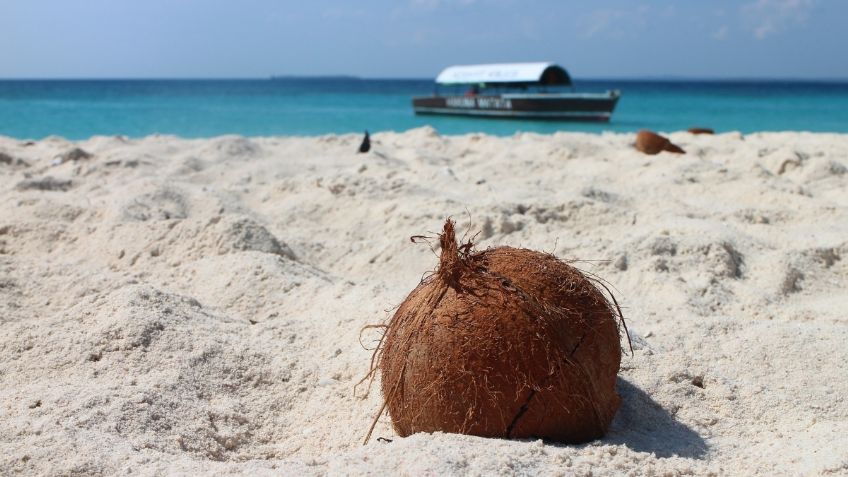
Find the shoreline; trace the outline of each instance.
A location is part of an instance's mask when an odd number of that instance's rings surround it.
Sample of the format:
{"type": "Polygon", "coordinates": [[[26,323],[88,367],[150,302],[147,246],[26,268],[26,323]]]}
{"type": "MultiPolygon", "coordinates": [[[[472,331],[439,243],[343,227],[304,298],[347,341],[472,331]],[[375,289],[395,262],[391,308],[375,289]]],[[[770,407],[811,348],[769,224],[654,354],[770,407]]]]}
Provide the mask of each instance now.
{"type": "Polygon", "coordinates": [[[362,134],[247,137],[231,135],[194,139],[162,135],[129,140],[103,135],[76,142],[54,137],[24,147],[18,139],[0,136],[0,195],[6,206],[0,212],[0,428],[5,450],[0,467],[24,474],[167,472],[209,475],[294,473],[415,474],[497,473],[618,475],[628,473],[787,475],[837,473],[848,470],[848,415],[845,411],[848,316],[848,134],[795,132],[722,133],[709,137],[674,131],[668,136],[688,153],[647,156],[633,149],[635,134],[579,132],[441,135],[426,126],[402,132],[372,132],[370,153],[356,154],[362,134]],[[437,433],[398,438],[383,415],[368,446],[360,443],[380,406],[379,382],[366,397],[352,389],[367,372],[375,335],[360,332],[364,326],[382,322],[436,263],[431,249],[408,239],[438,229],[447,215],[456,218],[459,231],[477,235],[477,248],[507,245],[551,252],[608,281],[623,307],[635,351],[624,354],[617,387],[624,400],[607,437],[572,447],[538,440],[508,441],[437,433]]]}
{"type": "MultiPolygon", "coordinates": [[[[24,143],[28,142],[61,141],[72,143],[79,143],[102,140],[112,138],[135,141],[143,141],[148,139],[171,138],[177,140],[193,141],[206,140],[217,140],[225,138],[242,138],[250,140],[287,139],[319,139],[329,137],[362,137],[364,131],[359,131],[340,133],[330,133],[310,135],[246,135],[235,133],[231,133],[206,136],[187,136],[165,133],[155,133],[142,136],[130,136],[122,134],[96,134],[82,139],[70,138],[59,135],[53,134],[40,138],[21,138],[0,134],[0,141],[24,143]]],[[[611,135],[627,135],[635,137],[640,128],[632,131],[580,131],[564,130],[548,132],[524,131],[518,130],[513,133],[504,135],[493,134],[482,131],[458,133],[454,134],[446,133],[441,133],[431,125],[425,125],[400,131],[390,130],[369,130],[370,135],[401,135],[414,132],[419,130],[432,131],[440,137],[451,138],[460,138],[470,136],[480,136],[504,139],[524,135],[534,135],[542,137],[550,137],[562,135],[587,135],[601,137],[611,135]]],[[[757,135],[795,134],[808,135],[848,135],[848,131],[776,130],[761,130],[750,132],[743,132],[739,130],[729,130],[725,131],[715,130],[714,134],[703,134],[703,136],[719,136],[731,134],[743,137],[757,135]]],[[[653,131],[666,136],[685,134],[692,135],[685,128],[670,131],[658,130],[653,131]]]]}

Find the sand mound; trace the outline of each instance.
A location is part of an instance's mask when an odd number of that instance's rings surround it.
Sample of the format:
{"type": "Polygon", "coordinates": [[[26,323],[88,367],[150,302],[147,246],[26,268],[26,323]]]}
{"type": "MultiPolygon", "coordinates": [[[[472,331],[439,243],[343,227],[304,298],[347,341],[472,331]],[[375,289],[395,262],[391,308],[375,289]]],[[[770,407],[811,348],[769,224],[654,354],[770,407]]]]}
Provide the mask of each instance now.
{"type": "Polygon", "coordinates": [[[146,193],[134,198],[125,204],[122,209],[123,215],[126,220],[146,221],[151,220],[183,219],[188,216],[188,207],[186,199],[178,189],[171,187],[164,187],[150,193],[146,193]]]}
{"type": "MultiPolygon", "coordinates": [[[[41,327],[20,326],[18,339],[3,342],[3,354],[16,355],[15,372],[40,374],[43,379],[4,393],[4,402],[14,402],[23,407],[25,418],[43,422],[35,427],[27,426],[23,434],[35,437],[68,427],[102,443],[121,439],[138,451],[147,449],[169,454],[190,454],[198,458],[217,460],[241,460],[274,456],[274,443],[282,439],[285,426],[278,410],[284,406],[285,386],[291,377],[283,362],[285,358],[254,350],[246,323],[208,312],[195,299],[169,293],[144,285],[129,285],[111,294],[84,302],[66,312],[76,319],[58,319],[41,327]],[[250,397],[259,390],[263,398],[250,397]]],[[[65,457],[30,448],[30,457],[59,461],[65,457]]],[[[74,436],[61,433],[50,437],[53,445],[72,445],[74,436]]]]}

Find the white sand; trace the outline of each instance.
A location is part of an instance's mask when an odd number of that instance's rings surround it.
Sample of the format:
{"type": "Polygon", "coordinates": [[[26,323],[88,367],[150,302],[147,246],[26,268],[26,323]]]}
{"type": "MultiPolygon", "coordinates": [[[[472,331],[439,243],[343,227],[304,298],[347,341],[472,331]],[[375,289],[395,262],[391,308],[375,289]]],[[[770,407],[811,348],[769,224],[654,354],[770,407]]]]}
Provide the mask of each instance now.
{"type": "Polygon", "coordinates": [[[328,474],[705,475],[848,475],[848,292],[848,135],[792,133],[705,136],[671,135],[690,154],[645,156],[629,147],[634,135],[522,134],[506,139],[483,136],[440,137],[426,128],[402,133],[376,134],[372,154],[354,155],[359,136],[186,140],[166,136],[134,140],[98,137],[77,144],[53,137],[31,145],[0,137],[0,151],[12,160],[0,166],[0,475],[179,474],[328,474]],[[384,417],[371,444],[360,445],[380,401],[378,387],[365,399],[353,396],[353,386],[367,371],[370,356],[357,339],[361,326],[382,321],[436,262],[430,249],[409,243],[409,236],[438,230],[448,214],[458,219],[461,230],[482,231],[480,247],[504,244],[552,251],[609,280],[616,288],[634,337],[635,356],[623,358],[620,385],[624,403],[607,438],[581,447],[439,434],[397,438],[384,417]],[[78,146],[94,156],[51,166],[55,157],[78,146]]]}

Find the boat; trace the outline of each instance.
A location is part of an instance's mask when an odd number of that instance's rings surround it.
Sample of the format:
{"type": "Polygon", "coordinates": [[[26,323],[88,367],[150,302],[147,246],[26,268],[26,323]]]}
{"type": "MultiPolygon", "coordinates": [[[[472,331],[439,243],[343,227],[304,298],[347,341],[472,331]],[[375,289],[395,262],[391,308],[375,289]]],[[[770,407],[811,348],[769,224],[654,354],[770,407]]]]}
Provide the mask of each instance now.
{"type": "Polygon", "coordinates": [[[416,114],[436,114],[506,118],[585,121],[609,121],[620,95],[620,91],[614,90],[601,93],[575,92],[570,75],[562,66],[548,62],[533,62],[451,66],[443,70],[436,78],[434,94],[429,97],[413,97],[413,107],[416,114]]]}

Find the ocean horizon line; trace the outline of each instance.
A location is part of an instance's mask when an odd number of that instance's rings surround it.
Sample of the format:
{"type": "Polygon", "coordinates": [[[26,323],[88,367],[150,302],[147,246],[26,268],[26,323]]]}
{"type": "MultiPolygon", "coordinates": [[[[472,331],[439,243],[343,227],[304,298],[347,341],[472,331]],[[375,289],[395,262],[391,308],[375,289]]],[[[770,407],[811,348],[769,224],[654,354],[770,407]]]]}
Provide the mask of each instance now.
{"type": "MultiPolygon", "coordinates": [[[[364,81],[389,81],[430,82],[434,81],[434,77],[371,77],[339,74],[337,75],[272,75],[261,77],[145,77],[12,77],[5,78],[0,77],[0,82],[69,82],[78,81],[82,82],[137,81],[210,81],[307,81],[311,80],[364,81]]],[[[607,82],[619,81],[627,82],[688,83],[802,83],[825,84],[848,84],[848,77],[844,78],[764,77],[706,77],[684,76],[634,76],[630,77],[578,76],[571,77],[578,81],[607,82]]]]}

